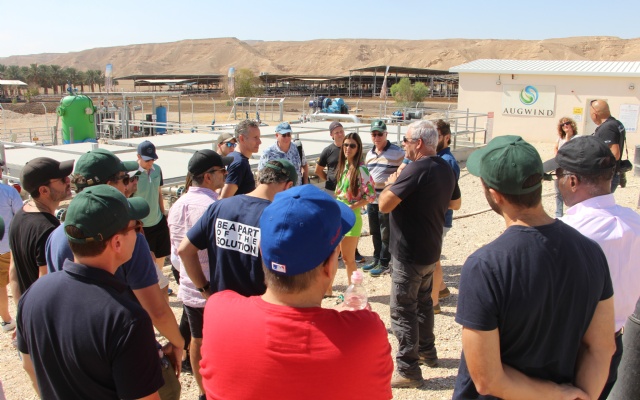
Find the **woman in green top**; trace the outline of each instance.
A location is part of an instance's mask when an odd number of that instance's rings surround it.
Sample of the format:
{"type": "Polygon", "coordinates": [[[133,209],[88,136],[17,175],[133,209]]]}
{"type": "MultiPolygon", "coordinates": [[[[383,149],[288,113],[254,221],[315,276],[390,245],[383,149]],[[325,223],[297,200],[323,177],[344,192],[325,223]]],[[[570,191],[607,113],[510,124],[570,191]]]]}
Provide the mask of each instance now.
{"type": "Polygon", "coordinates": [[[345,203],[353,210],[356,217],[356,222],[352,229],[346,234],[341,243],[341,247],[342,257],[345,264],[349,283],[351,283],[351,275],[356,270],[355,253],[362,226],[361,208],[368,203],[373,202],[376,198],[373,179],[370,175],[368,170],[362,162],[362,143],[360,137],[357,133],[351,133],[345,136],[336,171],[342,171],[341,175],[337,182],[335,193],[336,193],[336,200],[345,203]]]}

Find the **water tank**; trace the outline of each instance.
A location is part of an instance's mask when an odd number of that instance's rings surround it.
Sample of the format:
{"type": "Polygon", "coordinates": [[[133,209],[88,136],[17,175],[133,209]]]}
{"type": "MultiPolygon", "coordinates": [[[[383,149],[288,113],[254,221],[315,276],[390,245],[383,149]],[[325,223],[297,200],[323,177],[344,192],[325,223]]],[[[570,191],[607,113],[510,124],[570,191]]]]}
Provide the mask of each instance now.
{"type": "Polygon", "coordinates": [[[96,140],[94,115],[97,110],[90,98],[84,95],[69,95],[60,100],[60,104],[57,109],[57,114],[61,117],[62,125],[63,144],[67,144],[72,143],[70,136],[70,129],[73,129],[73,143],[84,142],[95,142],[96,140]]]}
{"type": "Polygon", "coordinates": [[[156,120],[158,128],[156,130],[156,134],[161,135],[166,134],[167,112],[167,111],[166,107],[162,106],[158,106],[156,109],[156,120]]]}

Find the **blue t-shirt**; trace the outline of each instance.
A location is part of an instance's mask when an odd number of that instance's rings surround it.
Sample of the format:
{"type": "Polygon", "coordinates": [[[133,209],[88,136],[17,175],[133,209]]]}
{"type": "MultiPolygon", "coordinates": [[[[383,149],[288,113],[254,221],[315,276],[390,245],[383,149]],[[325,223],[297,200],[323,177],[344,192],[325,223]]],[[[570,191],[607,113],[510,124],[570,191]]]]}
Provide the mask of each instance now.
{"type": "MultiPolygon", "coordinates": [[[[473,253],[466,261],[462,269],[455,321],[467,328],[483,331],[499,330],[500,342],[500,354],[502,362],[531,377],[570,385],[575,379],[575,367],[582,340],[599,302],[613,296],[613,288],[605,255],[597,244],[557,219],[554,223],[537,227],[511,226],[496,240],[473,253]]],[[[452,399],[496,399],[491,396],[480,396],[470,376],[463,352],[452,399]]]]}
{"type": "MultiPolygon", "coordinates": [[[[446,161],[452,168],[455,175],[456,183],[459,179],[460,175],[460,169],[456,159],[451,152],[449,147],[446,148],[437,153],[437,155],[446,161]]],[[[451,228],[452,226],[453,214],[453,210],[448,209],[445,215],[444,227],[451,228]]]]}
{"type": "Polygon", "coordinates": [[[266,289],[262,267],[262,261],[259,249],[260,239],[259,221],[264,209],[271,203],[267,200],[245,195],[240,195],[217,201],[210,206],[200,219],[187,233],[187,237],[194,246],[200,250],[207,249],[210,267],[210,282],[213,293],[225,290],[232,290],[245,296],[263,295],[266,289]]]}
{"type": "Polygon", "coordinates": [[[236,151],[229,153],[228,157],[233,157],[234,161],[227,168],[228,173],[226,178],[225,183],[230,184],[234,184],[238,186],[238,190],[236,191],[236,195],[249,193],[256,188],[255,181],[248,158],[236,151]]]}
{"type": "MultiPolygon", "coordinates": [[[[154,284],[159,284],[154,261],[151,256],[149,247],[146,240],[142,234],[137,234],[137,239],[131,259],[125,263],[116,271],[115,276],[122,281],[127,283],[132,290],[144,289],[154,284]]],[[[74,257],[64,230],[64,225],[61,225],[50,234],[46,243],[46,260],[49,273],[61,271],[65,260],[69,260],[73,261],[74,257]]]]}

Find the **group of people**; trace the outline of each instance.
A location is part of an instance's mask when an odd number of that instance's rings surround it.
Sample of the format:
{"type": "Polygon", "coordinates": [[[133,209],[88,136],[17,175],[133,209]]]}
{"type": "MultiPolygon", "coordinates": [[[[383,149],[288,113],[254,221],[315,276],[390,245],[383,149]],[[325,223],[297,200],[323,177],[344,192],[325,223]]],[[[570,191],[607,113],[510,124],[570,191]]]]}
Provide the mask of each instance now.
{"type": "MultiPolygon", "coordinates": [[[[21,185],[32,197],[24,204],[4,187],[0,193],[8,202],[0,210],[9,231],[9,276],[18,311],[14,324],[0,290],[0,313],[5,331],[17,326],[17,344],[24,366],[41,398],[86,398],[177,399],[180,395],[179,377],[185,348],[190,351],[190,362],[202,399],[309,398],[391,398],[391,388],[423,387],[421,365],[438,366],[433,318],[438,298],[447,292],[439,263],[444,236],[452,224],[451,211],[460,208],[459,168],[449,149],[451,133],[446,121],[412,123],[403,139],[403,149],[387,140],[387,125],[379,119],[371,123],[372,149],[364,154],[362,139],[335,121],[329,127],[333,143],[322,152],[315,173],[327,181],[324,191],[308,183],[308,166],[301,146],[292,141],[289,123],[277,126],[277,142],[262,153],[256,182],[248,160],[261,146],[259,123],[247,119],[236,126],[234,134],[220,134],[214,150],[196,150],[188,164],[189,188],[165,213],[161,190],[163,179],[155,146],[147,140],[138,145],[138,162],[123,162],[106,149],[91,150],[73,163],[38,157],[23,167],[21,185]],[[321,308],[323,297],[330,295],[341,255],[350,281],[362,224],[361,209],[366,206],[374,247],[373,262],[363,267],[374,276],[390,273],[391,330],[398,340],[395,373],[386,328],[378,315],[369,309],[321,308]],[[180,328],[169,306],[161,268],[169,255],[184,306],[180,328]],[[70,203],[62,226],[54,214],[60,202],[71,197],[71,172],[77,194],[70,203]],[[164,347],[156,342],[153,326],[168,340],[164,347]]],[[[480,178],[489,206],[505,220],[506,232],[468,257],[462,269],[456,320],[462,327],[463,351],[453,398],[606,398],[614,385],[622,351],[623,326],[640,296],[640,272],[632,266],[640,251],[640,215],[616,204],[611,192],[620,159],[604,126],[600,135],[570,138],[558,148],[555,158],[543,164],[535,148],[517,136],[500,136],[470,155],[466,168],[480,178]],[[561,221],[547,215],[541,205],[542,180],[554,175],[567,211],[561,221]]],[[[596,117],[604,118],[602,100],[592,103],[596,117]]]]}

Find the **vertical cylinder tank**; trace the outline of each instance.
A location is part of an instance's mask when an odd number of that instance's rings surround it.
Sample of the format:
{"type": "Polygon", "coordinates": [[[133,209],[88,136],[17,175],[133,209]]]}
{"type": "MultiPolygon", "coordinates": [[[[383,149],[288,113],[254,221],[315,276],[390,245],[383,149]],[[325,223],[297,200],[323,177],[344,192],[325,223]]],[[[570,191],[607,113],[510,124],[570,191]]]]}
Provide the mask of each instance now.
{"type": "Polygon", "coordinates": [[[158,128],[156,129],[156,133],[159,135],[165,134],[166,132],[167,115],[167,111],[166,107],[162,106],[158,106],[157,108],[156,106],[156,114],[157,118],[156,120],[158,128]]]}
{"type": "Polygon", "coordinates": [[[63,98],[60,102],[60,104],[56,110],[62,121],[62,127],[63,143],[65,144],[92,141],[96,140],[94,115],[96,110],[91,99],[84,95],[71,95],[63,98]],[[70,130],[73,130],[73,140],[70,138],[70,130]]]}

